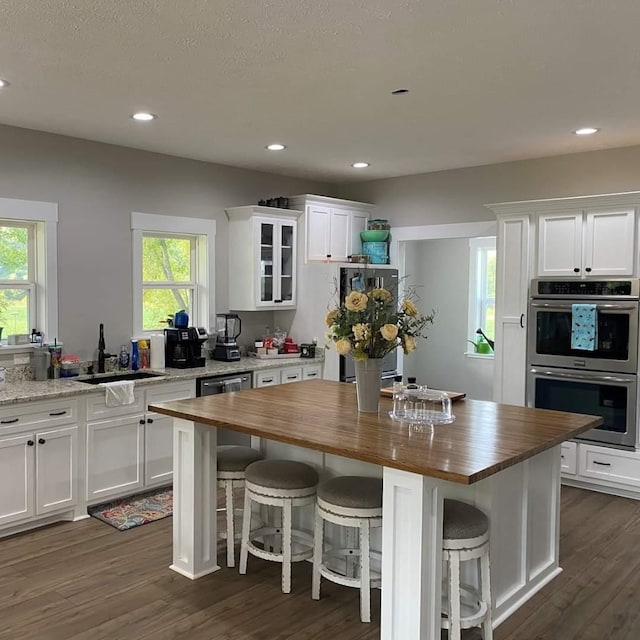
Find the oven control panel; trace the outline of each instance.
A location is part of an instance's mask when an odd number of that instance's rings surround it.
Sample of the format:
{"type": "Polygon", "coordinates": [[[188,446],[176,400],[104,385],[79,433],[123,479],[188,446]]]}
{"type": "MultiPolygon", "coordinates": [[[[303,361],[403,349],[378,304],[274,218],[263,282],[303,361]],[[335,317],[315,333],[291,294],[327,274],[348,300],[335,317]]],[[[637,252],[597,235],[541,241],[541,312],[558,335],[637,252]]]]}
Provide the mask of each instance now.
{"type": "Polygon", "coordinates": [[[587,297],[597,298],[604,297],[627,298],[638,298],[640,291],[640,281],[636,279],[606,280],[558,280],[536,279],[532,281],[531,293],[532,297],[587,297]]]}

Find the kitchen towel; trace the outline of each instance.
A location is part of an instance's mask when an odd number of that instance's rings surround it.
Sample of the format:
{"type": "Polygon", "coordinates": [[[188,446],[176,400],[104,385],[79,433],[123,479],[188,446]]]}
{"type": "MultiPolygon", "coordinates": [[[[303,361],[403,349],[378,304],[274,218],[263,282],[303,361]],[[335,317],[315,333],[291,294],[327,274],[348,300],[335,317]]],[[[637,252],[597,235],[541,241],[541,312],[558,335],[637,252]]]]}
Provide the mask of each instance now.
{"type": "Polygon", "coordinates": [[[149,343],[150,345],[150,365],[151,369],[165,369],[165,339],[164,334],[151,334],[149,343]]]}
{"type": "Polygon", "coordinates": [[[596,304],[572,304],[571,348],[576,350],[595,351],[597,344],[597,315],[596,304]]]}
{"type": "Polygon", "coordinates": [[[109,383],[102,383],[98,385],[105,388],[105,404],[110,407],[133,404],[135,400],[134,393],[134,381],[117,381],[109,383]]]}

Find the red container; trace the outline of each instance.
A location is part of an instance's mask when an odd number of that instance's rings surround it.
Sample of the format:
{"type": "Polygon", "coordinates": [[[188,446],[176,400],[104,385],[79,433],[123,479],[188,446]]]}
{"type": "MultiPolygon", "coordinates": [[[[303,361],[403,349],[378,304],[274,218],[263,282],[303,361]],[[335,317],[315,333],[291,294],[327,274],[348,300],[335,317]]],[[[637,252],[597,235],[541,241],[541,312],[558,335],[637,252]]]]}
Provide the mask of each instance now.
{"type": "Polygon", "coordinates": [[[298,346],[296,343],[290,342],[285,342],[283,346],[284,346],[284,352],[287,353],[298,353],[298,346]]]}

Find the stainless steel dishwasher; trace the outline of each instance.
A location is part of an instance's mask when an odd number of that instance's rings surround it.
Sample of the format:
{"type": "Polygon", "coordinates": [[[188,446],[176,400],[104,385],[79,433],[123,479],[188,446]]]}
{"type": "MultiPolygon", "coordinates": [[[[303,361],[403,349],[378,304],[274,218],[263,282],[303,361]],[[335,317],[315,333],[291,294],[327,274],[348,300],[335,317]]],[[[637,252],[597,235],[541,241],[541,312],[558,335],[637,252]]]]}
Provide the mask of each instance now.
{"type": "MultiPolygon", "coordinates": [[[[196,394],[198,397],[212,395],[234,391],[240,391],[244,389],[250,389],[252,385],[251,380],[251,373],[246,372],[236,374],[215,376],[197,379],[196,394]]],[[[250,446],[250,435],[236,432],[230,430],[219,428],[217,440],[218,445],[239,445],[250,446]]]]}

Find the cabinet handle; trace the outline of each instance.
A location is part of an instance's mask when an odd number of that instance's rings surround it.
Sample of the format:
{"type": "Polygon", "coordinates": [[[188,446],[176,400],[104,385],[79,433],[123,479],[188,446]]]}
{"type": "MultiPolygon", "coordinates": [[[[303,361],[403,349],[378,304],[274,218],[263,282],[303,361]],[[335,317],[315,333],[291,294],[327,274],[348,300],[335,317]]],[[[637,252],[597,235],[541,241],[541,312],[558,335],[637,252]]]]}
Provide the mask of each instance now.
{"type": "Polygon", "coordinates": [[[297,379],[297,375],[288,375],[287,378],[289,380],[293,380],[297,379]]]}
{"type": "Polygon", "coordinates": [[[14,419],[5,420],[1,420],[0,423],[1,424],[11,424],[15,423],[19,421],[19,418],[12,418],[14,419]]]}
{"type": "Polygon", "coordinates": [[[593,462],[595,465],[611,467],[611,463],[606,463],[594,460],[593,462]]]}
{"type": "Polygon", "coordinates": [[[67,413],[66,410],[61,410],[63,411],[55,412],[50,412],[49,415],[53,417],[54,416],[61,416],[66,414],[67,413]]]}
{"type": "Polygon", "coordinates": [[[144,419],[140,419],[139,422],[140,425],[144,425],[145,424],[145,420],[144,419]]]}
{"type": "Polygon", "coordinates": [[[148,420],[147,418],[147,423],[150,424],[151,424],[155,421],[151,418],[149,418],[148,420]]]}
{"type": "Polygon", "coordinates": [[[564,459],[565,457],[562,453],[561,455],[561,459],[564,459]]]}
{"type": "Polygon", "coordinates": [[[580,271],[581,270],[577,267],[576,267],[573,269],[574,273],[579,273],[580,271]]]}
{"type": "Polygon", "coordinates": [[[520,324],[521,328],[524,328],[524,321],[525,315],[523,312],[520,317],[520,324]]]}
{"type": "Polygon", "coordinates": [[[585,270],[588,274],[589,273],[592,271],[592,268],[590,267],[586,267],[585,270]]]}
{"type": "Polygon", "coordinates": [[[332,257],[331,254],[326,254],[326,258],[329,259],[332,257]]]}
{"type": "Polygon", "coordinates": [[[312,378],[317,376],[317,373],[310,373],[305,377],[310,378],[312,378]]]}
{"type": "Polygon", "coordinates": [[[30,440],[28,440],[27,443],[28,446],[34,446],[34,441],[30,440]]]}
{"type": "Polygon", "coordinates": [[[41,445],[45,444],[45,439],[41,438],[39,438],[38,443],[41,445]]]}
{"type": "Polygon", "coordinates": [[[267,378],[269,379],[264,378],[263,381],[263,383],[269,383],[273,382],[273,378],[267,378]]]}
{"type": "Polygon", "coordinates": [[[278,299],[276,300],[272,301],[275,303],[282,303],[282,299],[278,299]]]}

